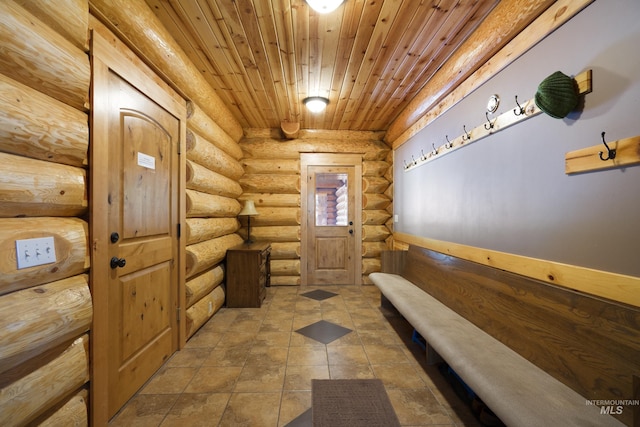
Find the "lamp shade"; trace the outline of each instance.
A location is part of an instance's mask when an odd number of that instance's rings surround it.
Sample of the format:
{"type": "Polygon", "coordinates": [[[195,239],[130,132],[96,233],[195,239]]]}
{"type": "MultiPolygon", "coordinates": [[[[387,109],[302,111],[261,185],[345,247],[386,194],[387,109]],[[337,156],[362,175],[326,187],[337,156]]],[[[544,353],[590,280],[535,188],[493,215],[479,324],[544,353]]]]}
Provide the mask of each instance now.
{"type": "Polygon", "coordinates": [[[255,207],[254,202],[253,200],[246,200],[243,208],[241,211],[238,215],[243,216],[252,216],[259,215],[255,207]]]}
{"type": "Polygon", "coordinates": [[[336,9],[342,4],[344,0],[306,0],[310,7],[319,13],[330,13],[336,9]]]}
{"type": "Polygon", "coordinates": [[[310,111],[314,113],[318,113],[324,110],[328,104],[329,100],[326,98],[318,96],[308,97],[303,100],[303,102],[310,111]]]}

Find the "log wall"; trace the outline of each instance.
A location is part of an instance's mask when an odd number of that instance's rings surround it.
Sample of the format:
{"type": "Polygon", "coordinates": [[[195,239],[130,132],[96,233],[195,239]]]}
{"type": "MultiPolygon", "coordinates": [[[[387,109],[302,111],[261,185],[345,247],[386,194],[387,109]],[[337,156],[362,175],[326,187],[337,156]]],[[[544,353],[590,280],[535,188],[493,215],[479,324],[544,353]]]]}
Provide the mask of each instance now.
{"type": "MultiPolygon", "coordinates": [[[[58,425],[73,420],[75,425],[88,425],[89,331],[93,314],[89,278],[88,194],[89,106],[90,65],[88,53],[90,25],[89,2],[84,0],[63,0],[50,4],[32,0],[0,1],[0,46],[5,53],[0,60],[0,167],[4,172],[0,177],[0,337],[0,425],[44,424],[58,425]],[[57,262],[51,264],[17,270],[15,240],[54,236],[57,262]]],[[[185,237],[187,252],[186,330],[189,337],[223,305],[225,297],[223,261],[227,248],[242,242],[236,217],[241,208],[238,198],[242,192],[239,180],[244,171],[238,160],[243,154],[237,142],[239,127],[218,104],[212,108],[226,119],[221,123],[207,114],[213,105],[207,105],[206,111],[192,102],[188,124],[187,153],[187,215],[185,237]]],[[[119,36],[130,41],[140,17],[155,18],[143,1],[127,2],[125,7],[137,9],[122,21],[117,2],[105,2],[101,16],[111,16],[118,21],[119,36]]],[[[147,59],[158,56],[149,51],[161,46],[155,41],[141,44],[147,59]]],[[[193,65],[186,63],[169,72],[174,75],[192,73],[193,65]]],[[[166,32],[157,31],[168,40],[165,46],[175,46],[166,32]]],[[[190,93],[194,89],[183,87],[181,93],[190,93]]],[[[153,64],[159,69],[165,64],[153,64]]]]}
{"type": "Polygon", "coordinates": [[[241,151],[237,143],[195,104],[190,102],[188,110],[190,115],[187,122],[187,155],[186,258],[186,335],[190,337],[224,305],[225,297],[224,276],[224,262],[227,249],[242,243],[242,239],[237,233],[240,226],[237,217],[242,205],[237,200],[243,191],[237,179],[242,175],[242,167],[238,161],[241,151]]]}
{"type": "Polygon", "coordinates": [[[89,102],[90,66],[88,53],[88,2],[79,0],[63,0],[55,2],[42,2],[34,0],[0,1],[0,104],[0,205],[0,426],[36,424],[49,425],[88,425],[89,335],[93,312],[88,276],[89,258],[87,227],[88,202],[87,193],[89,126],[89,102]],[[50,236],[54,238],[56,262],[18,270],[15,240],[50,236]]]}
{"type": "MultiPolygon", "coordinates": [[[[362,283],[369,284],[368,273],[380,270],[380,252],[389,248],[386,242],[392,234],[392,153],[389,147],[382,142],[382,134],[374,132],[334,131],[300,131],[296,139],[283,139],[277,131],[263,130],[245,130],[246,137],[240,142],[244,157],[240,160],[245,173],[240,179],[243,192],[241,200],[253,200],[259,215],[251,218],[251,236],[254,241],[266,241],[272,243],[271,266],[271,285],[300,285],[301,265],[300,258],[301,216],[300,153],[361,153],[363,157],[362,234],[363,238],[362,253],[362,283]]],[[[246,237],[246,221],[242,220],[241,234],[246,237]]]]}

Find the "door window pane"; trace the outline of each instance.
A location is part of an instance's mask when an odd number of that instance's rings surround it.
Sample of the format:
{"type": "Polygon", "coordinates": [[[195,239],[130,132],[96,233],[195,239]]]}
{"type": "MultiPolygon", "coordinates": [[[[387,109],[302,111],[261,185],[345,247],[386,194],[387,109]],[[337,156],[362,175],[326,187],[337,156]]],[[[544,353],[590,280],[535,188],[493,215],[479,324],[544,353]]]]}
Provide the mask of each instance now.
{"type": "Polygon", "coordinates": [[[315,202],[316,222],[316,226],[346,226],[348,222],[348,189],[347,174],[343,173],[323,173],[316,175],[315,202]]]}

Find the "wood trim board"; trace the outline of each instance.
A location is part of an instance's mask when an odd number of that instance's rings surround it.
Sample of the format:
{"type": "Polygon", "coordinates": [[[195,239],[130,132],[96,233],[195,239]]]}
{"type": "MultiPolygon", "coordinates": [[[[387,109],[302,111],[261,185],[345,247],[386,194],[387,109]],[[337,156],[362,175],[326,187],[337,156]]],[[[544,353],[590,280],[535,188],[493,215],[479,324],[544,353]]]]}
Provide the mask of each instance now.
{"type": "Polygon", "coordinates": [[[581,292],[632,306],[640,307],[640,277],[631,276],[529,257],[481,248],[427,238],[398,232],[393,233],[394,249],[408,249],[408,245],[414,245],[508,271],[581,292]]]}

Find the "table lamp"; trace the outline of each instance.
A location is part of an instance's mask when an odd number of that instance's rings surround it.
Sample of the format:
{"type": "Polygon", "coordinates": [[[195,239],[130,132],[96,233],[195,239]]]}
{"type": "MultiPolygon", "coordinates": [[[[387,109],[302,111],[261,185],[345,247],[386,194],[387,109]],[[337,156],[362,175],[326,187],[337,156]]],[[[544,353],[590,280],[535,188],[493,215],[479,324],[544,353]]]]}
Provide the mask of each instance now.
{"type": "Polygon", "coordinates": [[[250,237],[250,220],[251,216],[259,215],[255,207],[253,200],[246,200],[243,208],[238,215],[241,216],[247,216],[248,223],[247,232],[247,239],[244,243],[253,243],[250,237]]]}

